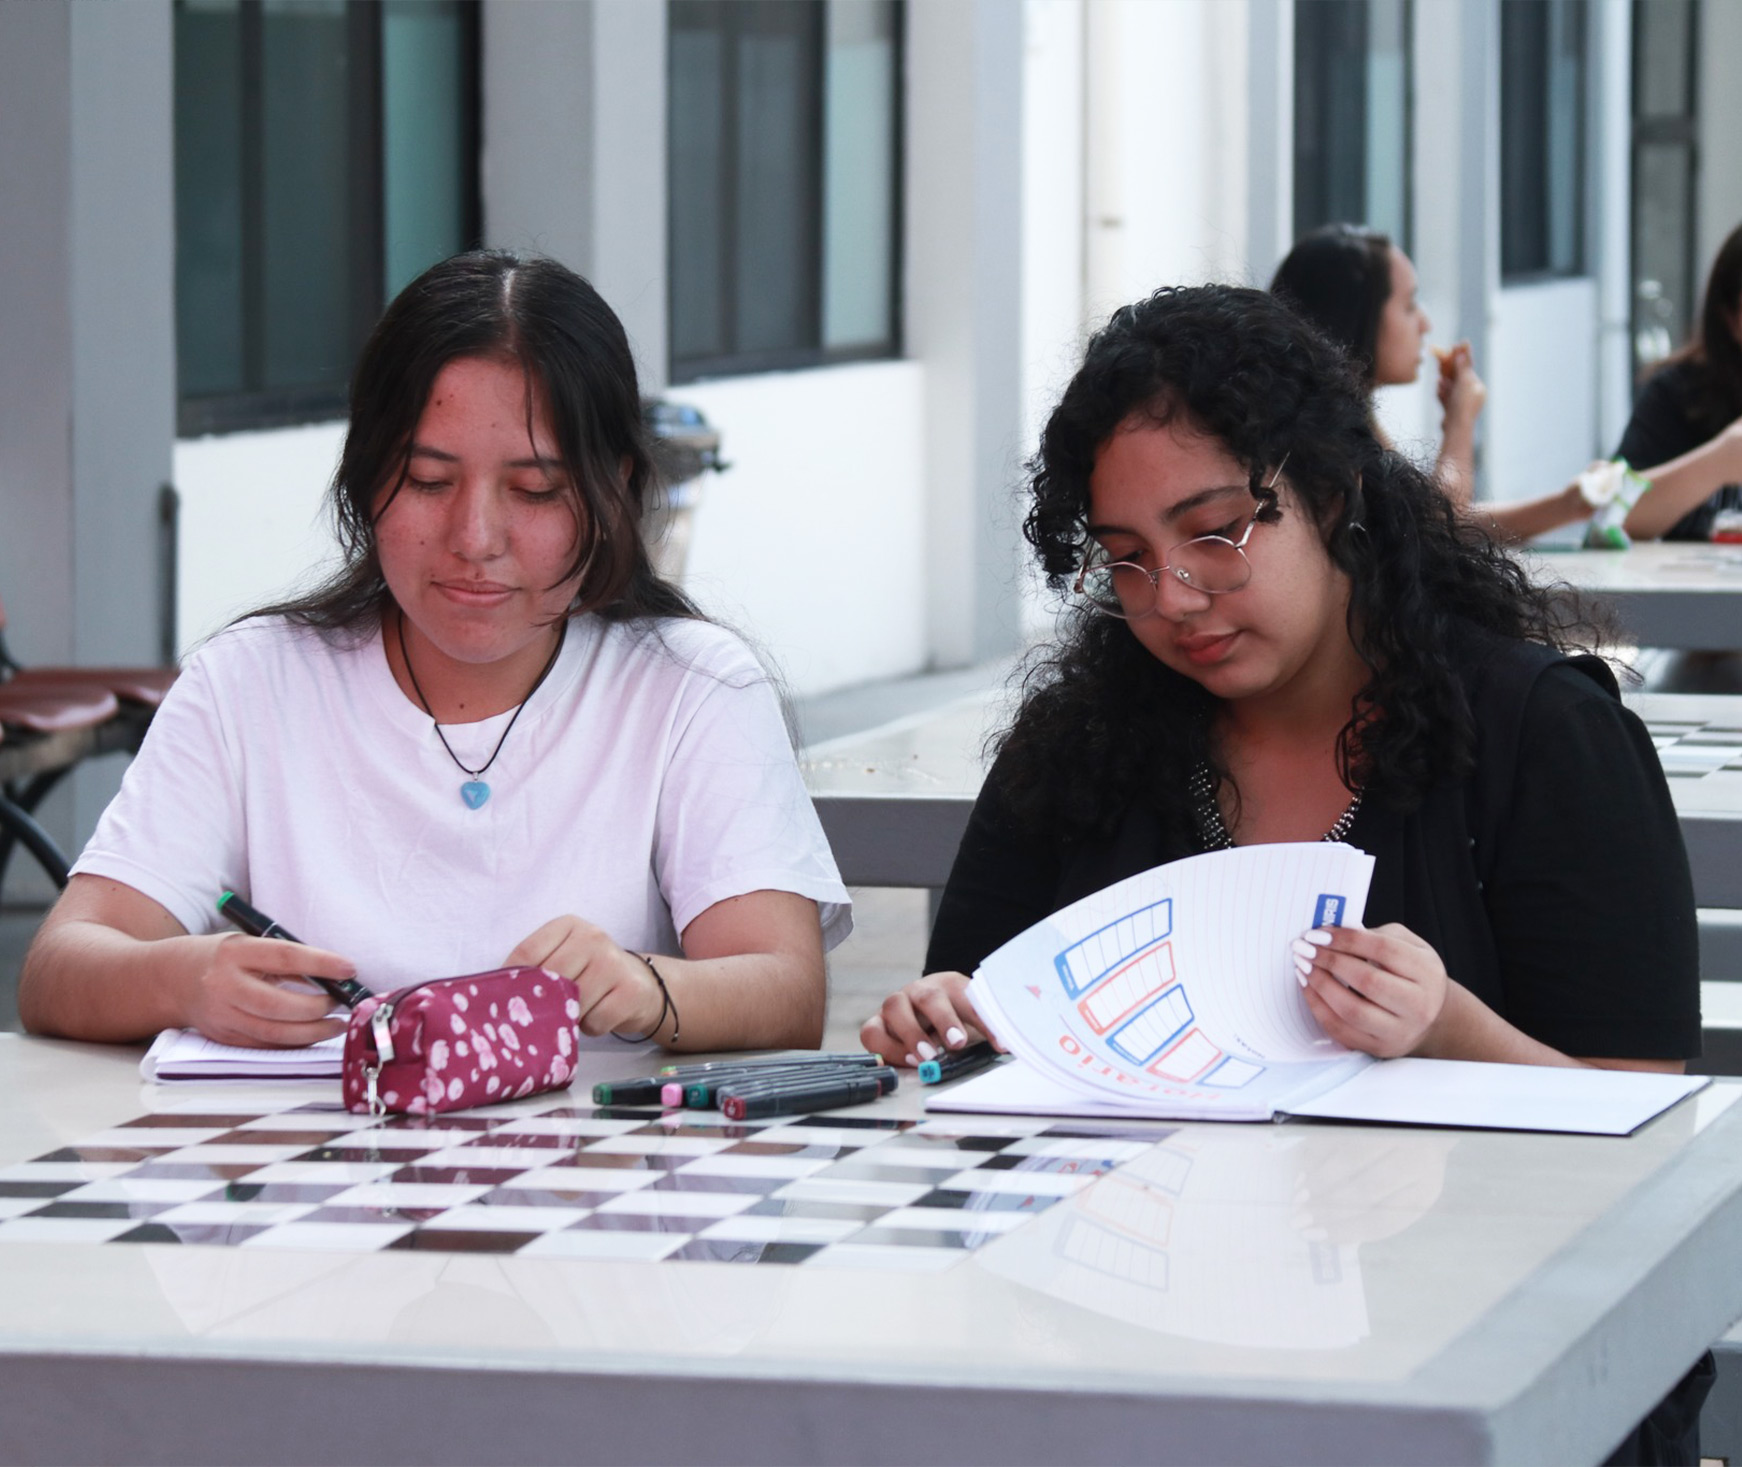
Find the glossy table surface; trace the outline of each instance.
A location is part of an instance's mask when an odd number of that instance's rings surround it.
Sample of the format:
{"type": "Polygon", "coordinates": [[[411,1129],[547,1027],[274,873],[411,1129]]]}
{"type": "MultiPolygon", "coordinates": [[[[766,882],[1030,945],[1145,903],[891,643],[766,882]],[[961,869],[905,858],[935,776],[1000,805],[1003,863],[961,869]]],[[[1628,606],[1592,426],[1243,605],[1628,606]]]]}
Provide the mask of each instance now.
{"type": "MultiPolygon", "coordinates": [[[[1004,693],[963,698],[935,710],[807,749],[803,757],[805,777],[848,885],[942,887],[984,775],[986,737],[1009,715],[1004,693]]],[[[1742,696],[1626,693],[1625,700],[1654,732],[1689,851],[1700,906],[1742,909],[1742,696]]]]}
{"type": "Polygon", "coordinates": [[[1695,651],[1742,651],[1742,545],[1714,545],[1697,542],[1640,543],[1623,550],[1538,551],[1525,556],[1538,582],[1565,582],[1608,606],[1637,645],[1695,651]]]}
{"type": "MultiPolygon", "coordinates": [[[[0,1456],[8,1460],[594,1460],[1333,1461],[1597,1461],[1742,1309],[1742,1217],[1742,1089],[1721,1082],[1625,1140],[1312,1124],[1146,1127],[1134,1143],[1107,1138],[1118,1167],[938,1272],[459,1254],[0,1241],[0,1456]]],[[[145,1087],[137,1080],[137,1051],[0,1037],[0,1170],[152,1111],[304,1105],[327,1087],[145,1087]]],[[[920,1088],[910,1081],[865,1114],[921,1118],[920,1088]]],[[[999,1132],[1004,1122],[961,1117],[923,1123],[935,1132],[999,1132]]],[[[583,1082],[630,1071],[629,1056],[591,1056],[583,1082]]]]}

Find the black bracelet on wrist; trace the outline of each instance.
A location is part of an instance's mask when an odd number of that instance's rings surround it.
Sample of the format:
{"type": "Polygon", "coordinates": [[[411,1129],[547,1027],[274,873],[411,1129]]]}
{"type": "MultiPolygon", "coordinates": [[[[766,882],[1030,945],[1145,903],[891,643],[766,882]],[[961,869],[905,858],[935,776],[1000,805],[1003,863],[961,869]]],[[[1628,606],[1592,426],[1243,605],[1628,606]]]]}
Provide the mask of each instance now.
{"type": "Polygon", "coordinates": [[[662,999],[662,1007],[656,1022],[646,1034],[638,1037],[615,1034],[623,1043],[644,1043],[654,1038],[662,1027],[667,1016],[672,1017],[673,1031],[668,1044],[676,1044],[680,1034],[680,1022],[678,1011],[663,977],[649,955],[641,953],[634,953],[648,968],[659,988],[662,999]]]}

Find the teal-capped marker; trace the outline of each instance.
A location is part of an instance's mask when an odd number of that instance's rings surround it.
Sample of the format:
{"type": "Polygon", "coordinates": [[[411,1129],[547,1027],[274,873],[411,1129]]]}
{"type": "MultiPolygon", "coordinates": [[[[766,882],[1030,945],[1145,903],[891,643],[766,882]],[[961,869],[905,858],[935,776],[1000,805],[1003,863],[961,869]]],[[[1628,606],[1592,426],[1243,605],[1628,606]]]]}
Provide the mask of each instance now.
{"type": "Polygon", "coordinates": [[[989,1042],[982,1041],[959,1052],[945,1055],[937,1059],[923,1061],[918,1068],[918,1074],[922,1083],[929,1085],[964,1077],[988,1068],[1001,1058],[1000,1052],[989,1042]]]}

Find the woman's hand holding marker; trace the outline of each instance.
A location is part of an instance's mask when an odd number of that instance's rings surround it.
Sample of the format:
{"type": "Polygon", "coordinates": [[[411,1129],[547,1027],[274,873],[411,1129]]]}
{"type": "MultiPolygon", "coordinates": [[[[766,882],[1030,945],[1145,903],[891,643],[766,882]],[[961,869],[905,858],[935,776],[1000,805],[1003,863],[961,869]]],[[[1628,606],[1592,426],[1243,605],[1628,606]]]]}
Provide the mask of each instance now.
{"type": "Polygon", "coordinates": [[[506,958],[506,966],[540,966],[576,983],[581,1010],[579,1026],[589,1037],[618,1032],[626,1037],[650,1037],[666,1016],[666,1000],[646,961],[620,946],[600,928],[576,916],[567,915],[550,920],[520,942],[506,958]]]}
{"type": "Polygon", "coordinates": [[[960,1051],[971,1043],[991,1040],[967,996],[968,975],[957,972],[938,972],[915,980],[886,999],[877,1015],[866,1021],[859,1034],[866,1050],[884,1056],[889,1063],[914,1068],[947,1052],[960,1051]]]}
{"type": "Polygon", "coordinates": [[[344,1020],[328,1017],[335,1007],[332,997],[302,979],[307,975],[339,980],[356,978],[356,966],[340,955],[295,942],[230,933],[217,936],[180,939],[210,947],[209,959],[193,972],[184,1007],[184,1022],[217,1042],[247,1047],[301,1047],[344,1033],[344,1020]]]}
{"type": "Polygon", "coordinates": [[[1327,1035],[1347,1047],[1384,1058],[1431,1053],[1436,1027],[1445,1013],[1452,984],[1435,949],[1401,924],[1390,924],[1374,929],[1343,927],[1312,929],[1291,945],[1307,1004],[1327,1035]]]}

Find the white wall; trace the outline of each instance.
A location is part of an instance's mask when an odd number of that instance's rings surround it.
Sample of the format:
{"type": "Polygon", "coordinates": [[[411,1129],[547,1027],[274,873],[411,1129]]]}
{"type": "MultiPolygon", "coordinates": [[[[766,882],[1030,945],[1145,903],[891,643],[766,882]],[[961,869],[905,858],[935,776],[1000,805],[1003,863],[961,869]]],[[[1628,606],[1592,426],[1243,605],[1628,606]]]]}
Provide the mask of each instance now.
{"type": "Polygon", "coordinates": [[[686,587],[706,609],[751,637],[772,657],[793,693],[802,695],[910,672],[926,663],[924,371],[916,362],[889,362],[736,378],[669,389],[670,399],[695,405],[721,433],[727,472],[705,478],[693,533],[686,587]]]}
{"type": "Polygon", "coordinates": [[[239,614],[310,581],[335,562],[336,548],[322,510],[323,495],[339,457],[346,425],[340,422],[177,441],[174,454],[174,474],[181,501],[178,577],[178,638],[183,654],[239,614]]]}
{"type": "Polygon", "coordinates": [[[1089,8],[1088,181],[1088,308],[1093,318],[1167,284],[1246,279],[1248,271],[1247,182],[1249,121],[1248,0],[1099,0],[1089,8]]]}
{"type": "Polygon", "coordinates": [[[1597,282],[1581,278],[1500,290],[1496,299],[1490,335],[1488,426],[1488,481],[1492,500],[1504,501],[1535,497],[1560,489],[1600,451],[1596,379],[1592,370],[1598,335],[1597,282]]]}

